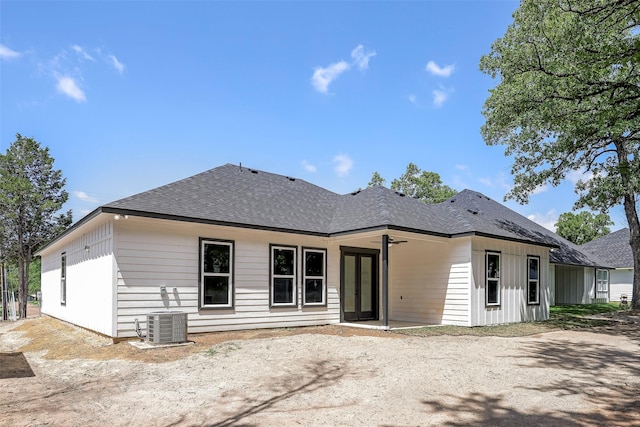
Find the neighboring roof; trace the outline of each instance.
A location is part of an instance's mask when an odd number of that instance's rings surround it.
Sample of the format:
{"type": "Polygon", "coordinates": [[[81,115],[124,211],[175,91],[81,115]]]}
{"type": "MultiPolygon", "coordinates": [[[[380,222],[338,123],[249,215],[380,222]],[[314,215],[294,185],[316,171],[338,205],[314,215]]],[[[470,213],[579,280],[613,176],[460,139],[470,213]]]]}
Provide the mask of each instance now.
{"type": "Polygon", "coordinates": [[[465,190],[443,203],[427,204],[384,187],[372,187],[349,194],[340,195],[302,180],[230,164],[226,164],[182,180],[103,205],[71,227],[64,235],[101,213],[123,214],[156,218],[327,236],[377,229],[395,229],[446,237],[466,235],[479,235],[557,248],[551,261],[579,265],[601,265],[592,254],[586,255],[569,242],[515,212],[477,192],[465,190]]]}
{"type": "Polygon", "coordinates": [[[580,247],[584,250],[594,254],[609,263],[612,267],[619,268],[633,268],[634,263],[632,249],[630,243],[630,232],[629,228],[624,228],[582,245],[580,247]]]}
{"type": "Polygon", "coordinates": [[[477,234],[484,235],[502,236],[506,237],[514,235],[525,241],[530,240],[545,243],[556,248],[550,253],[550,262],[560,264],[600,267],[608,267],[609,263],[589,252],[582,250],[576,245],[553,232],[480,193],[469,190],[464,190],[451,198],[447,203],[457,206],[468,212],[467,219],[471,226],[477,234]]]}

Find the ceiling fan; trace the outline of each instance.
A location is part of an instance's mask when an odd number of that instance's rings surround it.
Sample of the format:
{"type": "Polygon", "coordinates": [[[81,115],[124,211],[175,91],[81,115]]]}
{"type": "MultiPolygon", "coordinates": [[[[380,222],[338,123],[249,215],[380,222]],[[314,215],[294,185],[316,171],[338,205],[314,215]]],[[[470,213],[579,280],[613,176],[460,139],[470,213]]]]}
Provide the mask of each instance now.
{"type": "MultiPolygon", "coordinates": [[[[390,248],[392,245],[396,245],[408,242],[408,240],[395,240],[391,237],[389,237],[388,242],[390,248]]],[[[371,243],[383,244],[382,243],[382,241],[380,240],[376,241],[371,241],[371,243]]]]}

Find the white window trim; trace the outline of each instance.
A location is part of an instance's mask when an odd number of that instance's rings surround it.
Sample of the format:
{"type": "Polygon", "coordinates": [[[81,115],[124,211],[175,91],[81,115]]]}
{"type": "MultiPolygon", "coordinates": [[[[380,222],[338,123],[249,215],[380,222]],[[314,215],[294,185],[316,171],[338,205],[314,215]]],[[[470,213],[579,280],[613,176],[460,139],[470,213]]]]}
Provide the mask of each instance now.
{"type": "Polygon", "coordinates": [[[200,246],[200,281],[199,285],[200,301],[200,309],[208,309],[233,308],[234,282],[234,242],[230,241],[210,239],[201,239],[200,246]],[[213,273],[204,271],[204,264],[205,244],[210,244],[229,247],[229,273],[213,273]],[[205,296],[204,287],[205,277],[228,277],[229,288],[228,289],[228,304],[205,304],[205,296]]]}
{"type": "Polygon", "coordinates": [[[501,261],[501,253],[493,251],[486,251],[485,256],[485,303],[487,307],[497,307],[501,305],[501,284],[500,271],[502,262],[501,261]],[[488,259],[490,255],[494,255],[498,257],[498,278],[489,278],[489,261],[488,259]],[[488,302],[489,294],[488,289],[489,285],[489,281],[497,282],[497,302],[488,302]]]}
{"type": "Polygon", "coordinates": [[[527,304],[532,305],[540,305],[540,280],[541,268],[540,257],[536,256],[527,256],[527,304]],[[538,279],[531,279],[530,260],[537,260],[538,270],[538,279]],[[537,289],[536,295],[537,299],[536,301],[532,301],[529,299],[531,282],[535,282],[537,289]]]}
{"type": "Polygon", "coordinates": [[[596,292],[601,292],[599,293],[608,292],[609,290],[609,280],[610,282],[609,275],[609,270],[603,269],[596,269],[596,292]],[[598,276],[600,272],[602,272],[606,274],[606,280],[604,281],[600,280],[598,276]],[[605,285],[605,289],[600,291],[599,286],[602,283],[606,284],[605,285]]]}
{"type": "Polygon", "coordinates": [[[303,306],[327,306],[327,285],[326,281],[327,271],[327,250],[325,249],[303,248],[303,253],[302,257],[303,263],[302,269],[303,275],[302,282],[303,302],[303,306]],[[321,253],[323,256],[323,275],[319,276],[306,275],[306,253],[321,253]],[[322,302],[306,302],[306,280],[308,279],[322,280],[322,302]]]}
{"type": "Polygon", "coordinates": [[[270,282],[269,286],[270,292],[270,305],[273,307],[293,307],[297,306],[298,296],[297,271],[298,266],[297,247],[295,246],[279,245],[270,245],[270,282]],[[275,250],[288,250],[293,251],[293,275],[285,275],[277,274],[273,271],[274,263],[274,254],[275,250]],[[275,295],[274,282],[275,280],[280,278],[291,278],[293,282],[292,301],[284,303],[278,303],[274,302],[275,295]]]}

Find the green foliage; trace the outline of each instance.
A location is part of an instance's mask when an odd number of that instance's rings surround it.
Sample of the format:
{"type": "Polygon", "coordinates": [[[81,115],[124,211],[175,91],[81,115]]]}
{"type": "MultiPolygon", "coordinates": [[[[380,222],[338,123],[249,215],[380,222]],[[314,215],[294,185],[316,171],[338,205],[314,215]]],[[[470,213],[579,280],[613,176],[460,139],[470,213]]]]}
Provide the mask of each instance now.
{"type": "MultiPolygon", "coordinates": [[[[480,132],[488,145],[506,145],[505,155],[513,156],[514,187],[506,196],[525,204],[535,189],[546,183],[556,186],[570,174],[583,173],[583,178],[576,183],[577,200],[574,208],[588,207],[595,211],[607,212],[613,206],[623,204],[631,233],[631,242],[635,256],[636,271],[640,270],[640,224],[637,211],[637,199],[640,189],[640,4],[637,0],[523,0],[513,16],[514,20],[504,35],[493,43],[489,54],[481,58],[479,69],[500,81],[491,91],[482,112],[486,120],[480,132]]],[[[637,272],[634,282],[634,307],[640,308],[640,280],[637,272]]]]}
{"type": "Polygon", "coordinates": [[[377,186],[385,186],[386,182],[386,180],[380,176],[380,175],[376,170],[373,174],[371,179],[367,186],[367,188],[377,186]]]}
{"type": "MultiPolygon", "coordinates": [[[[29,294],[34,294],[41,290],[41,260],[38,257],[29,264],[28,291],[29,294]]],[[[8,287],[9,291],[14,291],[18,290],[19,278],[18,264],[11,264],[6,266],[8,287]]]]}
{"type": "Polygon", "coordinates": [[[35,250],[70,225],[72,221],[71,211],[62,214],[58,213],[68,198],[68,194],[64,189],[65,181],[60,170],[53,169],[54,160],[49,154],[49,148],[42,148],[36,140],[16,134],[16,139],[7,150],[6,154],[0,156],[0,221],[1,243],[0,251],[5,260],[18,265],[20,312],[23,317],[26,313],[26,297],[28,293],[30,264],[35,250]]]}
{"type": "Polygon", "coordinates": [[[488,144],[506,144],[506,154],[516,156],[513,168],[515,185],[509,196],[526,203],[533,189],[546,182],[556,185],[571,171],[591,172],[576,188],[580,193],[578,206],[590,206],[596,210],[607,209],[619,202],[629,189],[637,193],[640,188],[640,161],[638,157],[640,146],[640,75],[639,68],[640,42],[637,30],[640,14],[637,1],[584,0],[580,2],[549,0],[524,0],[514,15],[514,23],[509,26],[505,35],[493,43],[491,53],[481,58],[480,69],[489,75],[500,78],[500,84],[493,89],[483,108],[486,123],[482,128],[482,135],[488,144]]]}
{"type": "MultiPolygon", "coordinates": [[[[439,174],[427,171],[423,171],[413,163],[409,163],[405,172],[401,177],[392,181],[391,185],[391,189],[401,192],[408,196],[419,199],[426,203],[437,203],[446,200],[456,194],[456,191],[448,186],[443,184],[439,174]]],[[[384,186],[386,181],[375,171],[367,187],[378,186],[384,186]]]]}
{"type": "Polygon", "coordinates": [[[587,211],[582,211],[577,214],[571,212],[567,212],[560,215],[558,220],[555,225],[557,234],[578,245],[581,245],[610,233],[610,226],[614,224],[608,214],[599,213],[595,215],[587,211]]]}
{"type": "Polygon", "coordinates": [[[586,316],[598,314],[609,313],[619,311],[618,303],[605,303],[601,304],[592,304],[570,305],[566,305],[550,306],[550,312],[551,316],[586,316]]]}
{"type": "Polygon", "coordinates": [[[228,357],[230,353],[241,349],[240,345],[234,342],[227,343],[221,343],[214,346],[210,348],[206,351],[206,355],[211,356],[223,355],[224,357],[228,357]]]}

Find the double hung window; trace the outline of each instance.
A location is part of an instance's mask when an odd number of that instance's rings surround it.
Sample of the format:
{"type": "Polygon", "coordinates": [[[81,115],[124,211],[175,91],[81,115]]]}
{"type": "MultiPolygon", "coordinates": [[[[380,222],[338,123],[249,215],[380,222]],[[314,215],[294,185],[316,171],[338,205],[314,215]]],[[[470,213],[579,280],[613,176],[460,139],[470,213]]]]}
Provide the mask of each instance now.
{"type": "Polygon", "coordinates": [[[500,306],[500,252],[486,252],[486,306],[500,306]]]}
{"type": "Polygon", "coordinates": [[[225,241],[207,240],[201,239],[201,250],[200,295],[200,304],[201,308],[229,308],[233,307],[233,259],[234,255],[233,246],[233,242],[225,241]]]}
{"type": "Polygon", "coordinates": [[[303,248],[303,297],[304,305],[308,306],[319,305],[326,305],[326,250],[322,249],[315,249],[303,248]]]}
{"type": "Polygon", "coordinates": [[[598,269],[596,273],[596,298],[600,299],[604,298],[608,298],[609,294],[609,271],[602,269],[598,269]]]}
{"type": "Polygon", "coordinates": [[[61,305],[66,305],[66,280],[67,272],[66,263],[67,265],[66,258],[66,252],[61,254],[61,270],[60,293],[60,301],[61,305]]]}
{"type": "Polygon", "coordinates": [[[528,266],[528,276],[527,299],[527,304],[540,304],[540,261],[539,257],[530,256],[527,258],[528,266]]]}
{"type": "Polygon", "coordinates": [[[270,293],[272,306],[295,306],[297,302],[297,285],[296,269],[297,261],[297,247],[270,245],[271,252],[270,293]]]}

